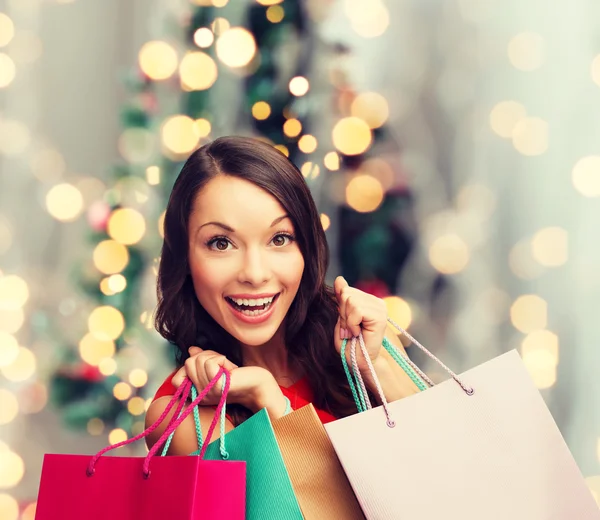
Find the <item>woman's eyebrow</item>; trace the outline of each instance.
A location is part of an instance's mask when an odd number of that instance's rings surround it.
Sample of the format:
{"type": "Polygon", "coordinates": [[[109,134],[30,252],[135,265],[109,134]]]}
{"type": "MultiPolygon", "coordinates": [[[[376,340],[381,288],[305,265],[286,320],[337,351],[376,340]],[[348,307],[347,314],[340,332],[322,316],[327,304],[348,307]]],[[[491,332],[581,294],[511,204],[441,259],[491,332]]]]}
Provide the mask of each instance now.
{"type": "MultiPolygon", "coordinates": [[[[197,233],[201,229],[206,226],[211,225],[217,226],[229,232],[233,233],[236,231],[229,226],[223,223],[216,221],[210,221],[198,227],[197,233]]],[[[277,218],[271,223],[270,227],[274,226],[284,219],[289,218],[289,215],[286,214],[277,218]]]]}

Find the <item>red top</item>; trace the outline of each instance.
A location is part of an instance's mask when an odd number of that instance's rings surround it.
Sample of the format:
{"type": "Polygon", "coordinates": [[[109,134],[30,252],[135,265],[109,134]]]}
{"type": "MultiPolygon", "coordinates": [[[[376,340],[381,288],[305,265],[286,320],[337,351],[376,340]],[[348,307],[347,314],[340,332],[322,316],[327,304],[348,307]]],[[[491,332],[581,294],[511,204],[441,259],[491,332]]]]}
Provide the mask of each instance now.
{"type": "MultiPolygon", "coordinates": [[[[290,401],[292,409],[296,410],[310,404],[314,398],[312,390],[307,381],[304,377],[289,387],[280,386],[281,391],[290,401]]],[[[176,388],[172,385],[171,380],[175,373],[174,371],[163,383],[159,388],[154,396],[153,401],[164,396],[171,396],[175,394],[176,388]]],[[[327,411],[320,410],[315,407],[315,410],[322,423],[325,424],[337,419],[327,411]]]]}

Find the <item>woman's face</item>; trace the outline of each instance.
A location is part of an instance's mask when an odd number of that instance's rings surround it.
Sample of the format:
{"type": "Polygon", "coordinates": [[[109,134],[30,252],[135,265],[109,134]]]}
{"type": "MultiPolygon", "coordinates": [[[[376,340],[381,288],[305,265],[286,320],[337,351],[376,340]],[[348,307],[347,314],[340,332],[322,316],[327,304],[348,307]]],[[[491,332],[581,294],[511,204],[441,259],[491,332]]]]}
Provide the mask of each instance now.
{"type": "Polygon", "coordinates": [[[283,207],[273,196],[250,182],[229,175],[219,175],[208,182],[197,196],[189,220],[189,264],[196,295],[202,306],[223,328],[244,345],[251,346],[263,345],[273,337],[282,324],[299,288],[304,268],[304,259],[294,238],[295,230],[283,207]]]}

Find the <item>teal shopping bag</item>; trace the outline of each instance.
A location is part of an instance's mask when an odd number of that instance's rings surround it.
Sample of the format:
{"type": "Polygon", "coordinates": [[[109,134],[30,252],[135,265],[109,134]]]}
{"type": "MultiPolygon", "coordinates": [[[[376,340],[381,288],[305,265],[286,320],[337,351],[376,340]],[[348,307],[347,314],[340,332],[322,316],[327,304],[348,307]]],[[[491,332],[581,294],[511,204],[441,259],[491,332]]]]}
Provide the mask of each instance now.
{"type": "MultiPolygon", "coordinates": [[[[258,412],[228,433],[224,434],[225,407],[223,406],[221,418],[221,438],[209,444],[205,453],[204,460],[229,460],[246,462],[246,520],[302,520],[303,516],[294,492],[293,487],[282,457],[267,410],[263,409],[258,412]]],[[[194,415],[200,450],[203,442],[198,412],[194,415]]],[[[199,450],[190,455],[200,455],[199,450]]],[[[163,452],[168,449],[170,438],[163,452]]],[[[193,388],[192,393],[194,397],[197,391],[193,388]]]]}

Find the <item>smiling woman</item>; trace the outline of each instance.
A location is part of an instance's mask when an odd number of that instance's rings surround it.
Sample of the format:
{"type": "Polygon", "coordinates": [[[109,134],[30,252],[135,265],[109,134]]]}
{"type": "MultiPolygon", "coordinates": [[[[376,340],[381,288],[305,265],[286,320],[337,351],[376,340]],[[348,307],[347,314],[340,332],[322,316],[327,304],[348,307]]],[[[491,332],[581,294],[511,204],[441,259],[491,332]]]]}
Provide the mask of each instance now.
{"type": "MultiPolygon", "coordinates": [[[[312,401],[323,423],[357,412],[339,357],[341,339],[362,330],[372,360],[390,398],[398,398],[415,392],[416,388],[405,375],[392,367],[381,346],[386,326],[385,306],[381,300],[348,286],[340,276],[336,281],[335,291],[324,283],[329,257],[325,236],[315,204],[302,174],[286,157],[273,147],[257,140],[237,137],[224,137],[200,148],[189,157],[174,186],[165,215],[165,235],[158,278],[157,330],[176,347],[179,369],[162,385],[148,411],[146,421],[151,424],[159,417],[176,389],[188,376],[199,390],[205,387],[222,366],[231,371],[227,429],[231,429],[262,408],[266,408],[273,419],[283,416],[290,403],[294,409],[312,401]]],[[[170,454],[188,454],[197,448],[194,425],[191,416],[177,431],[169,450],[170,454]]],[[[210,421],[220,393],[215,389],[209,393],[200,414],[201,422],[210,421]]],[[[147,439],[151,444],[157,441],[166,423],[147,439]]]]}

